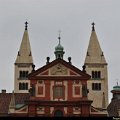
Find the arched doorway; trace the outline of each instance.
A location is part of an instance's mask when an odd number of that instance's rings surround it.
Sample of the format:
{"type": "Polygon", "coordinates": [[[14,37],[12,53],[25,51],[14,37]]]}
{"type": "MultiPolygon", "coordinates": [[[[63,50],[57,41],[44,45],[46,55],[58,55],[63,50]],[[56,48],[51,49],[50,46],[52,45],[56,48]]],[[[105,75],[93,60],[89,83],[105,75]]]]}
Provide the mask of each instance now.
{"type": "Polygon", "coordinates": [[[63,115],[63,111],[59,110],[57,110],[54,112],[54,116],[57,117],[62,117],[63,115]]]}

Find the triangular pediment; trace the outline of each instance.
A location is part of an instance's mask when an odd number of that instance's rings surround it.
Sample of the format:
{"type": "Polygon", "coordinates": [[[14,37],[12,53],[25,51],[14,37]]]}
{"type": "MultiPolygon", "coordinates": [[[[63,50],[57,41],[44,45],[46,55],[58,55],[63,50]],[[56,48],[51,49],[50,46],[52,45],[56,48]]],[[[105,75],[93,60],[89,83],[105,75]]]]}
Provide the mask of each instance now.
{"type": "Polygon", "coordinates": [[[60,63],[58,63],[48,69],[38,74],[37,76],[60,76],[58,75],[63,76],[68,76],[70,75],[75,76],[81,76],[81,75],[72,70],[68,67],[67,67],[64,65],[60,63]]]}
{"type": "Polygon", "coordinates": [[[73,76],[71,77],[76,76],[77,78],[77,76],[81,77],[85,76],[86,77],[90,77],[89,75],[82,71],[77,68],[69,63],[61,59],[57,59],[55,60],[50,63],[49,63],[41,68],[40,68],[29,75],[29,78],[38,77],[36,78],[41,77],[50,77],[48,76],[53,77],[58,76],[63,77],[61,76],[65,77],[68,77],[73,76]]]}

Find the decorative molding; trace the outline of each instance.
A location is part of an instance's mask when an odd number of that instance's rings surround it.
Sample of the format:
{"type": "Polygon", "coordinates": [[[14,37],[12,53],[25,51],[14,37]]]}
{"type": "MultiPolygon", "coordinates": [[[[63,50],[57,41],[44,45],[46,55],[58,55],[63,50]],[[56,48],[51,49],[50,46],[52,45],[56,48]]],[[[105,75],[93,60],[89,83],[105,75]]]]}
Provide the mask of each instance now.
{"type": "Polygon", "coordinates": [[[53,66],[50,71],[50,75],[68,75],[68,69],[64,66],[62,64],[58,64],[54,66],[53,66]]]}

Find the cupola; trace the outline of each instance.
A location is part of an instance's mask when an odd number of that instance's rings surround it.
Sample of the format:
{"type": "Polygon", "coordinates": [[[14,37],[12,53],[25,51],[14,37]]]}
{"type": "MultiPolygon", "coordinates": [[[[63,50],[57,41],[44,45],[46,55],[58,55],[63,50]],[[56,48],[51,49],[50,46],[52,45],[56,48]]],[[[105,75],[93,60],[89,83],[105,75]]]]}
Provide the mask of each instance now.
{"type": "Polygon", "coordinates": [[[64,48],[61,44],[60,41],[61,39],[60,34],[59,32],[59,37],[58,38],[59,42],[57,46],[55,48],[55,52],[54,52],[57,60],[59,58],[62,59],[63,59],[63,56],[65,52],[64,53],[64,48]]]}

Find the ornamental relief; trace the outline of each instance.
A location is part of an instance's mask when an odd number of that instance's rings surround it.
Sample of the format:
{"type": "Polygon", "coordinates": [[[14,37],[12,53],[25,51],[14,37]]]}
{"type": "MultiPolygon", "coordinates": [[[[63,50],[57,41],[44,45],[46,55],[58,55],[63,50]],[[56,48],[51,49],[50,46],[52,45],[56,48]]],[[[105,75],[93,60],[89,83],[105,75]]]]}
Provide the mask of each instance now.
{"type": "Polygon", "coordinates": [[[50,69],[50,75],[68,75],[68,69],[64,66],[62,64],[58,64],[56,65],[50,69]]]}

